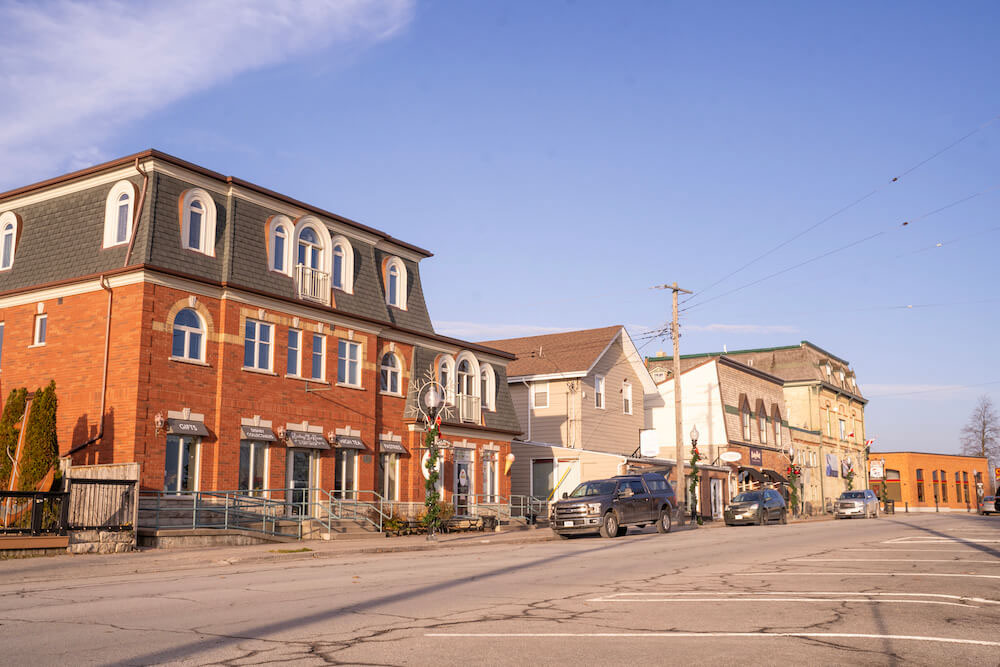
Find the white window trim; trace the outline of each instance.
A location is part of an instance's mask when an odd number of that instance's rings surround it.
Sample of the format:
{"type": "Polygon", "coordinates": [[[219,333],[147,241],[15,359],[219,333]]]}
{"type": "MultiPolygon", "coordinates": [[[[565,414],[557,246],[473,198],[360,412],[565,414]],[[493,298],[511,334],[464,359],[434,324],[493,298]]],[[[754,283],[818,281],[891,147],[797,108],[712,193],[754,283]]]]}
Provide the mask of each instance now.
{"type": "Polygon", "coordinates": [[[289,339],[286,337],[286,377],[295,378],[302,378],[302,347],[304,339],[303,330],[291,328],[288,331],[289,338],[292,332],[298,333],[298,345],[295,349],[296,357],[296,373],[287,373],[287,351],[291,349],[289,339]]]}
{"type": "Polygon", "coordinates": [[[180,202],[181,230],[181,244],[182,248],[195,251],[213,257],[215,256],[216,219],[217,213],[214,200],[208,192],[200,188],[192,188],[182,194],[180,202]],[[190,208],[194,201],[200,202],[204,210],[201,234],[201,247],[193,247],[189,245],[190,208]]]}
{"type": "Polygon", "coordinates": [[[606,378],[602,375],[595,375],[594,382],[594,397],[595,395],[594,405],[595,409],[605,410],[607,405],[606,396],[606,378]]]}
{"type": "MultiPolygon", "coordinates": [[[[268,442],[256,440],[250,440],[241,438],[240,445],[241,447],[243,442],[247,442],[251,443],[250,471],[250,476],[252,477],[254,459],[253,450],[253,444],[259,444],[263,445],[264,459],[264,487],[261,491],[261,495],[256,497],[270,498],[270,491],[268,490],[270,486],[270,454],[271,446],[268,442]]],[[[239,464],[239,459],[237,459],[237,467],[239,464]]],[[[239,468],[237,468],[237,474],[239,475],[239,468]]]]}
{"type": "Polygon", "coordinates": [[[326,382],[327,350],[327,336],[320,334],[312,333],[312,344],[310,358],[310,380],[322,382],[326,382]],[[316,353],[315,346],[318,339],[321,347],[320,353],[321,355],[321,374],[318,378],[313,373],[313,361],[316,353]]]}
{"type": "Polygon", "coordinates": [[[342,235],[335,235],[330,240],[330,284],[333,289],[337,289],[349,294],[353,294],[354,258],[354,254],[352,245],[348,239],[342,235]],[[341,276],[343,287],[335,287],[333,273],[333,247],[340,244],[344,249],[344,256],[342,266],[343,275],[341,276]]]}
{"type": "MultiPolygon", "coordinates": [[[[496,373],[491,364],[485,362],[481,365],[480,374],[480,385],[482,382],[482,376],[486,374],[486,396],[481,396],[481,403],[484,409],[491,411],[496,411],[496,405],[497,383],[496,373]]],[[[482,393],[482,388],[479,392],[482,393]]]]}
{"type": "Polygon", "coordinates": [[[379,366],[379,385],[380,393],[393,396],[403,396],[402,373],[403,366],[402,361],[399,355],[392,351],[388,351],[380,357],[379,366]],[[382,374],[383,370],[389,373],[395,372],[398,377],[397,381],[398,391],[393,391],[382,384],[382,374]],[[385,357],[390,356],[395,360],[396,364],[395,368],[390,368],[384,365],[385,357]]]}
{"type": "Polygon", "coordinates": [[[33,330],[32,345],[29,347],[41,347],[47,344],[48,327],[47,326],[47,313],[40,313],[35,315],[33,323],[33,330]],[[45,324],[45,340],[40,340],[41,328],[41,324],[44,320],[45,324]]]}
{"type": "Polygon", "coordinates": [[[549,408],[551,402],[550,399],[550,389],[549,382],[545,381],[546,382],[533,382],[531,385],[531,406],[535,409],[542,409],[549,408]],[[537,391],[540,386],[545,386],[545,405],[540,404],[536,401],[537,391]]]}
{"type": "Polygon", "coordinates": [[[623,403],[623,410],[624,414],[632,415],[634,411],[632,387],[631,383],[624,379],[622,391],[623,403]]]}
{"type": "Polygon", "coordinates": [[[20,219],[15,213],[8,211],[0,215],[0,271],[6,271],[12,269],[16,255],[17,248],[20,231],[20,219]],[[8,227],[12,227],[9,233],[12,235],[10,260],[8,264],[4,265],[2,255],[3,243],[8,232],[8,227]]]}
{"type": "Polygon", "coordinates": [[[462,361],[466,361],[469,363],[471,375],[473,379],[471,383],[472,393],[470,395],[481,398],[481,387],[480,368],[478,360],[473,354],[467,351],[460,352],[455,361],[455,373],[456,393],[458,388],[457,378],[458,368],[462,361]]]}
{"type": "Polygon", "coordinates": [[[131,239],[138,191],[135,185],[129,181],[124,180],[115,184],[109,192],[106,202],[104,229],[103,248],[110,248],[128,244],[131,239]],[[128,195],[127,223],[124,241],[116,241],[118,218],[119,200],[122,195],[128,195]]]}
{"type": "Polygon", "coordinates": [[[447,369],[448,379],[447,386],[442,387],[445,393],[446,404],[454,404],[455,398],[457,377],[456,376],[456,363],[454,358],[450,355],[442,355],[438,360],[435,376],[435,381],[440,383],[441,369],[443,367],[447,369]]]}
{"type": "MultiPolygon", "coordinates": [[[[391,456],[394,463],[395,470],[393,475],[394,483],[394,497],[396,499],[389,502],[399,502],[400,494],[400,467],[401,457],[399,453],[393,452],[380,452],[378,456],[391,456]]],[[[385,492],[385,480],[384,476],[381,485],[381,492],[385,492]]]]}
{"type": "MultiPolygon", "coordinates": [[[[338,358],[337,385],[347,387],[358,388],[362,388],[363,352],[361,342],[338,338],[338,358]],[[348,378],[342,381],[339,374],[340,358],[340,342],[346,343],[346,349],[350,350],[351,346],[355,346],[357,350],[357,382],[352,384],[348,378]]],[[[346,359],[348,363],[345,369],[349,377],[349,367],[350,358],[349,355],[346,359]]]]}
{"type": "Polygon", "coordinates": [[[405,265],[399,257],[393,256],[386,261],[384,278],[385,298],[386,304],[403,310],[407,310],[407,301],[406,297],[408,282],[408,275],[405,265]],[[397,304],[390,301],[389,281],[390,271],[393,268],[397,269],[398,274],[397,297],[397,304]]]}
{"type": "MultiPolygon", "coordinates": [[[[262,368],[256,365],[250,366],[244,365],[242,369],[248,371],[252,371],[273,374],[273,367],[274,353],[276,344],[275,337],[275,328],[274,324],[250,318],[247,321],[256,323],[256,335],[253,340],[254,344],[254,363],[256,364],[259,359],[260,334],[262,327],[266,327],[270,329],[268,356],[268,364],[266,368],[262,368]]],[[[244,362],[246,361],[245,356],[246,345],[247,341],[246,334],[245,321],[243,330],[244,338],[244,362]]]]}
{"type": "MultiPolygon", "coordinates": [[[[170,327],[171,343],[171,353],[170,360],[207,365],[205,360],[208,333],[205,318],[193,308],[183,308],[176,313],[170,327]],[[201,326],[197,333],[201,334],[201,343],[196,357],[184,356],[174,356],[172,352],[172,341],[174,331],[180,326],[187,334],[194,330],[184,325],[176,325],[176,317],[184,310],[190,310],[197,318],[201,326]]],[[[189,348],[189,337],[185,335],[185,348],[189,348]]]]}
{"type": "MultiPolygon", "coordinates": [[[[178,435],[177,437],[181,439],[190,441],[191,445],[195,447],[195,465],[193,490],[189,491],[180,490],[172,491],[164,490],[165,493],[169,493],[173,495],[183,495],[200,492],[200,486],[201,450],[202,438],[199,436],[178,435]]],[[[178,463],[178,472],[183,468],[183,461],[179,458],[178,463]]],[[[164,461],[167,461],[165,456],[164,461]]]]}
{"type": "Polygon", "coordinates": [[[294,225],[287,216],[279,215],[269,219],[267,227],[267,238],[268,266],[269,270],[288,276],[292,276],[295,262],[294,247],[294,225]],[[283,268],[277,268],[275,262],[276,256],[275,241],[279,227],[284,230],[284,241],[285,247],[282,254],[283,268]]]}
{"type": "Polygon", "coordinates": [[[317,218],[313,216],[304,216],[296,220],[292,242],[293,247],[292,254],[292,264],[298,266],[298,247],[301,234],[307,228],[311,229],[317,234],[319,243],[321,247],[320,259],[321,265],[317,270],[329,273],[332,267],[331,256],[331,238],[328,228],[317,218]]]}

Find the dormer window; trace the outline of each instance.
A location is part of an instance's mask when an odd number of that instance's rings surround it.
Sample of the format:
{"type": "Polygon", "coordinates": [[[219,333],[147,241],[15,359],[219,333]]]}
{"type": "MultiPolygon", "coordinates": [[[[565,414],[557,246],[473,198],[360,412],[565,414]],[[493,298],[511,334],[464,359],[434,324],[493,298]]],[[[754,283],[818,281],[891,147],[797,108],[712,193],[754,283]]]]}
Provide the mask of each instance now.
{"type": "Polygon", "coordinates": [[[354,255],[352,246],[345,236],[334,236],[331,241],[332,254],[331,277],[331,284],[333,288],[349,293],[353,293],[354,255]]]}
{"type": "Polygon", "coordinates": [[[183,194],[181,200],[181,233],[182,247],[214,257],[214,245],[216,222],[216,211],[214,202],[209,194],[201,189],[190,189],[183,194]]]}
{"type": "Polygon", "coordinates": [[[404,310],[406,309],[407,272],[403,262],[397,257],[392,257],[386,262],[385,269],[386,303],[391,306],[404,310]]]}
{"type": "Polygon", "coordinates": [[[299,235],[297,250],[297,264],[316,270],[322,270],[322,247],[320,244],[318,236],[312,228],[304,228],[299,235]]]}
{"type": "Polygon", "coordinates": [[[120,181],[110,190],[106,202],[106,207],[103,248],[107,248],[126,244],[131,240],[132,224],[136,192],[135,186],[130,181],[120,181]]]}
{"type": "Polygon", "coordinates": [[[14,258],[16,249],[19,227],[19,218],[12,212],[5,212],[0,217],[0,271],[8,270],[12,268],[14,258]]]}
{"type": "Polygon", "coordinates": [[[297,221],[295,229],[295,276],[297,293],[299,298],[328,305],[331,297],[330,274],[326,271],[329,265],[331,244],[328,230],[319,220],[311,216],[306,216],[297,221]]]}
{"type": "Polygon", "coordinates": [[[496,380],[495,372],[490,364],[485,363],[481,365],[481,383],[480,394],[483,408],[487,410],[495,410],[496,380]]]}
{"type": "Polygon", "coordinates": [[[454,404],[455,388],[455,377],[454,373],[455,363],[454,359],[448,355],[444,355],[438,359],[437,379],[445,394],[447,404],[454,404]]]}
{"type": "Polygon", "coordinates": [[[287,275],[291,274],[291,247],[290,238],[292,226],[289,220],[283,216],[275,216],[269,220],[268,229],[268,257],[270,270],[287,275]]]}

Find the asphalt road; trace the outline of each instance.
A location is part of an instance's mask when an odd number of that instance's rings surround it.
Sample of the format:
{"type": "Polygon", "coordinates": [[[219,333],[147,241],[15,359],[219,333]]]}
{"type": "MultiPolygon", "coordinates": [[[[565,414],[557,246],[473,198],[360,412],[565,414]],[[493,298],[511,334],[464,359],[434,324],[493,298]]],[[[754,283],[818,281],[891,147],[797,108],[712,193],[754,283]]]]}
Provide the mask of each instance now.
{"type": "Polygon", "coordinates": [[[57,664],[381,664],[385,665],[734,663],[771,664],[1000,664],[1000,517],[937,514],[899,515],[876,519],[691,530],[662,535],[647,532],[616,539],[587,538],[518,544],[496,543],[404,553],[360,554],[241,563],[220,561],[187,568],[135,566],[146,556],[53,558],[43,564],[0,561],[0,663],[14,665],[57,664]]]}

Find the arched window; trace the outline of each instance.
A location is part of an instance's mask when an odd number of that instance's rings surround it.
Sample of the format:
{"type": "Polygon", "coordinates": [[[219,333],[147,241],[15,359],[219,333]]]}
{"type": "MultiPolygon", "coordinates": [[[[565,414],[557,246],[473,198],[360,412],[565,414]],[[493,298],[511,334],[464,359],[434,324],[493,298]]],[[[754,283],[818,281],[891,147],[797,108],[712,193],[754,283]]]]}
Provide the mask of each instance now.
{"type": "Polygon", "coordinates": [[[204,339],[205,329],[200,316],[192,309],[187,308],[178,312],[174,319],[173,327],[172,358],[204,361],[204,339]]]}
{"type": "Polygon", "coordinates": [[[8,270],[12,268],[17,243],[19,220],[13,212],[5,212],[0,217],[0,270],[8,270]]]}
{"type": "Polygon", "coordinates": [[[475,394],[473,389],[474,383],[474,378],[472,372],[471,364],[467,360],[463,360],[458,363],[457,378],[457,394],[461,395],[470,396],[475,394]]]}
{"type": "Polygon", "coordinates": [[[322,270],[322,248],[317,234],[311,227],[306,227],[299,233],[297,251],[297,263],[312,269],[318,270],[322,270]]]}
{"type": "Polygon", "coordinates": [[[393,394],[400,394],[401,376],[401,365],[396,355],[392,352],[388,352],[382,356],[380,367],[381,391],[393,394]]]}
{"type": "Polygon", "coordinates": [[[482,364],[480,376],[480,393],[483,408],[490,410],[495,410],[496,394],[496,377],[495,372],[490,364],[482,364]]]}
{"type": "Polygon", "coordinates": [[[740,407],[741,413],[741,418],[743,437],[745,442],[750,442],[752,437],[751,414],[749,403],[745,397],[744,397],[740,407]]]}
{"type": "Polygon", "coordinates": [[[346,237],[339,235],[331,239],[332,256],[331,263],[331,286],[344,292],[351,293],[353,289],[354,255],[352,245],[346,237]]]}
{"type": "Polygon", "coordinates": [[[288,275],[291,273],[291,253],[290,236],[291,224],[289,220],[283,216],[275,216],[269,220],[268,229],[268,252],[269,268],[274,271],[288,275]]]}
{"type": "Polygon", "coordinates": [[[129,243],[131,238],[132,225],[136,192],[135,186],[129,181],[120,181],[111,188],[106,201],[106,209],[103,247],[107,248],[129,243]]]}
{"type": "Polygon", "coordinates": [[[214,257],[215,241],[216,215],[215,203],[206,191],[196,188],[185,192],[181,199],[181,235],[182,247],[209,255],[214,257]]]}
{"type": "Polygon", "coordinates": [[[385,278],[386,300],[386,304],[405,310],[406,308],[407,274],[405,266],[401,260],[397,257],[391,257],[386,261],[385,268],[385,278]]]}
{"type": "Polygon", "coordinates": [[[454,403],[455,389],[455,378],[454,374],[455,362],[451,356],[444,355],[438,359],[437,378],[439,383],[444,391],[447,403],[454,403]]]}

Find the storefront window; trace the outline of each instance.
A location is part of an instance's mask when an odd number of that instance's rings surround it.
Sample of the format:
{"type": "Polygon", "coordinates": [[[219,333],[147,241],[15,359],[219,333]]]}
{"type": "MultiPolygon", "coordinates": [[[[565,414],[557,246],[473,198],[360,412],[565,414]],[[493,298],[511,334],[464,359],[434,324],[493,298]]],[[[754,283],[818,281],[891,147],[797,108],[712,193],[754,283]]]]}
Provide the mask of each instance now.
{"type": "Polygon", "coordinates": [[[496,452],[485,451],[482,455],[483,464],[482,487],[483,500],[488,503],[497,502],[497,473],[496,469],[497,465],[498,457],[496,452]]]}
{"type": "Polygon", "coordinates": [[[398,501],[396,489],[397,488],[398,466],[399,455],[391,453],[380,454],[380,464],[382,475],[382,489],[381,494],[386,501],[398,501]]]}
{"type": "Polygon", "coordinates": [[[334,493],[335,497],[342,498],[356,498],[356,450],[352,449],[338,448],[336,454],[335,488],[334,493]]]}
{"type": "Polygon", "coordinates": [[[240,440],[239,490],[248,492],[252,495],[260,495],[261,491],[267,488],[267,474],[268,452],[266,443],[246,440],[240,440]]]}
{"type": "Polygon", "coordinates": [[[555,463],[553,459],[532,459],[532,496],[537,499],[546,500],[551,496],[555,485],[555,463]]]}
{"type": "Polygon", "coordinates": [[[175,435],[168,435],[166,445],[164,491],[177,493],[190,492],[197,490],[197,473],[198,453],[200,438],[175,435]]]}
{"type": "Polygon", "coordinates": [[[916,469],[916,482],[917,498],[918,502],[924,502],[925,497],[924,488],[924,473],[923,469],[916,469]]]}

